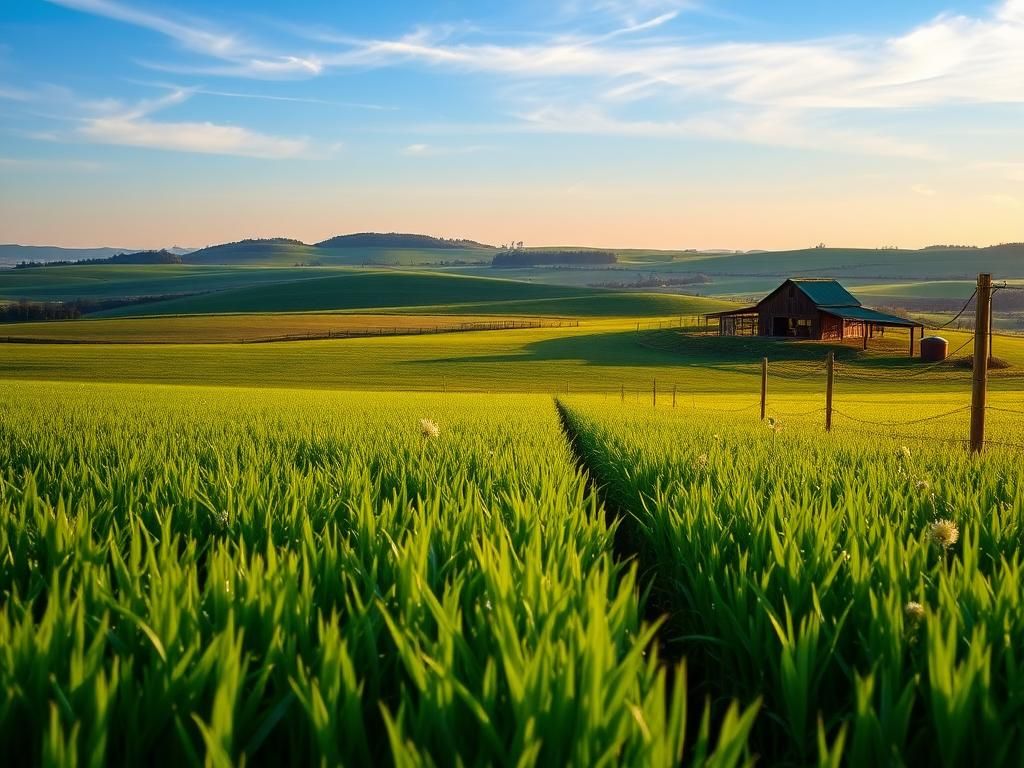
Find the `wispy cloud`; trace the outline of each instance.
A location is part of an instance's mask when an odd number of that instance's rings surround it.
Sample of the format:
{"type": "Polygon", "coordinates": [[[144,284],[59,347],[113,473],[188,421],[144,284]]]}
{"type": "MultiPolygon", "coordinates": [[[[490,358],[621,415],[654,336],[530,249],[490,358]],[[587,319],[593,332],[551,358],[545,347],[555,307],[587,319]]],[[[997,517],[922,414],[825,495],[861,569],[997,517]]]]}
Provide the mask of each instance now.
{"type": "Polygon", "coordinates": [[[67,127],[21,132],[26,138],[40,141],[70,143],[85,142],[197,153],[230,155],[270,159],[293,158],[309,154],[312,148],[308,139],[277,136],[239,126],[197,121],[169,121],[153,119],[155,114],[185,103],[196,93],[196,89],[177,88],[157,98],[125,103],[116,99],[83,99],[66,90],[45,85],[26,93],[31,95],[23,100],[50,110],[52,118],[67,127]]]}
{"type": "MultiPolygon", "coordinates": [[[[529,85],[529,97],[502,108],[520,118],[522,130],[705,138],[892,156],[935,157],[941,153],[921,141],[885,135],[885,128],[859,130],[849,127],[849,113],[881,114],[950,106],[1024,103],[1024,0],[1005,0],[983,15],[943,14],[889,38],[858,36],[783,41],[699,42],[669,36],[674,21],[685,12],[707,12],[702,4],[685,0],[567,0],[561,10],[581,17],[597,14],[611,30],[592,34],[575,31],[496,38],[469,25],[424,26],[394,37],[368,38],[281,25],[281,39],[291,41],[292,51],[278,51],[226,32],[207,21],[141,10],[117,0],[48,0],[60,5],[155,31],[196,56],[182,63],[147,62],[153,68],[200,75],[272,79],[319,76],[336,69],[413,68],[457,76],[469,74],[492,79],[500,86],[529,85]],[[559,115],[586,115],[587,120],[563,119],[559,115]]],[[[236,98],[290,99],[246,94],[236,89],[210,89],[203,92],[236,98]]]]}
{"type": "Polygon", "coordinates": [[[483,151],[485,147],[481,145],[469,145],[453,146],[435,145],[423,143],[415,143],[405,146],[402,150],[402,154],[411,157],[431,157],[472,154],[483,151]]]}
{"type": "Polygon", "coordinates": [[[142,101],[121,108],[109,113],[83,119],[75,132],[77,136],[91,142],[195,153],[230,155],[270,159],[294,158],[306,154],[309,149],[308,140],[275,136],[238,126],[199,122],[156,121],[150,118],[153,113],[185,101],[192,94],[182,89],[159,99],[142,101]]]}
{"type": "Polygon", "coordinates": [[[241,77],[273,78],[316,75],[320,73],[322,67],[315,57],[296,54],[276,54],[230,33],[219,30],[208,22],[196,19],[176,19],[157,13],[142,10],[114,0],[47,0],[52,3],[74,10],[111,19],[156,32],[173,40],[186,50],[224,62],[220,69],[223,73],[241,77]]]}
{"type": "Polygon", "coordinates": [[[571,110],[554,107],[546,107],[535,111],[518,115],[525,130],[550,133],[581,134],[671,139],[703,139],[775,146],[799,149],[830,150],[857,154],[924,159],[934,159],[937,155],[935,150],[921,142],[910,142],[870,132],[837,129],[820,120],[807,122],[785,110],[738,110],[731,112],[708,112],[677,120],[642,120],[618,119],[595,107],[571,110]]]}

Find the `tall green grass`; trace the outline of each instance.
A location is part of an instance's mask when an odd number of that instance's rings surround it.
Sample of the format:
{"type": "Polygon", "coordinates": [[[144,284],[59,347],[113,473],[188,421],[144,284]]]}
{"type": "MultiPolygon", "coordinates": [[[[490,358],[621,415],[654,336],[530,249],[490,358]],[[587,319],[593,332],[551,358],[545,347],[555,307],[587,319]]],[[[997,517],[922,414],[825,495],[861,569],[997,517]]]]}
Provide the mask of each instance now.
{"type": "Polygon", "coordinates": [[[687,708],[684,668],[661,665],[638,593],[635,568],[616,561],[603,511],[577,471],[549,398],[523,397],[368,395],[95,385],[0,384],[0,738],[12,763],[66,765],[392,764],[397,765],[675,765],[683,754],[702,764],[732,765],[747,758],[744,744],[756,710],[732,708],[715,739],[708,720],[684,743],[687,708]],[[439,433],[428,435],[419,420],[434,419],[439,433]]]}
{"type": "MultiPolygon", "coordinates": [[[[1019,455],[994,449],[980,459],[942,442],[904,444],[878,435],[824,434],[819,426],[771,428],[752,418],[614,404],[586,398],[567,399],[567,418],[610,503],[626,513],[625,523],[645,574],[650,576],[655,608],[667,616],[666,632],[677,651],[688,658],[693,694],[764,701],[750,748],[769,764],[846,763],[854,765],[1018,765],[1024,752],[1024,739],[1017,725],[1024,711],[1024,604],[1022,600],[1021,536],[1024,532],[1024,468],[1019,455]],[[951,521],[959,533],[954,537],[949,526],[934,528],[936,521],[951,521]]],[[[888,414],[891,404],[877,402],[875,409],[888,414]]],[[[870,419],[871,407],[857,412],[870,419]]]]}

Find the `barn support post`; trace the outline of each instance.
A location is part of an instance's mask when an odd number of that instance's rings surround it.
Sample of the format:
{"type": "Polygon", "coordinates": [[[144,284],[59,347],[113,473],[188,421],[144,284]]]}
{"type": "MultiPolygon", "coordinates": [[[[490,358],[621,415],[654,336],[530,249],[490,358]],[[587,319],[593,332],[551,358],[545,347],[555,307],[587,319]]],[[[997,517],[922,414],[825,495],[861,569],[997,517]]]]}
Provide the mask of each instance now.
{"type": "Polygon", "coordinates": [[[763,356],[762,360],[761,383],[760,420],[764,421],[766,416],[766,402],[767,390],[768,368],[768,358],[763,356]]]}
{"type": "Polygon", "coordinates": [[[915,339],[915,332],[916,328],[912,325],[910,328],[909,355],[912,359],[914,355],[915,339]]]}
{"type": "Polygon", "coordinates": [[[991,274],[981,273],[978,278],[974,348],[970,438],[970,450],[974,453],[979,453],[983,450],[985,438],[985,418],[987,403],[987,394],[989,351],[989,326],[992,291],[991,274]]]}
{"type": "Polygon", "coordinates": [[[834,352],[829,352],[826,359],[826,374],[827,372],[826,386],[825,428],[827,432],[831,432],[832,420],[832,407],[833,395],[834,373],[834,352]]]}

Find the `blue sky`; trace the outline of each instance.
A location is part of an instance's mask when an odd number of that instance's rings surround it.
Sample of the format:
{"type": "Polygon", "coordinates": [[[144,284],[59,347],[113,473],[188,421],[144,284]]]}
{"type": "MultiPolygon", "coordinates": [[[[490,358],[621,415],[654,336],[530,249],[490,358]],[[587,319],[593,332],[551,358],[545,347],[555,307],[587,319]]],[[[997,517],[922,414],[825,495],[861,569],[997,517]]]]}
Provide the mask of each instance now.
{"type": "Polygon", "coordinates": [[[290,235],[310,241],[345,231],[404,230],[493,241],[651,247],[795,248],[822,241],[838,245],[922,245],[935,242],[993,242],[1024,239],[1024,0],[829,3],[786,0],[770,3],[733,0],[565,0],[501,2],[199,2],[152,0],[9,0],[0,11],[0,241],[70,245],[196,245],[251,236],[290,235]]]}

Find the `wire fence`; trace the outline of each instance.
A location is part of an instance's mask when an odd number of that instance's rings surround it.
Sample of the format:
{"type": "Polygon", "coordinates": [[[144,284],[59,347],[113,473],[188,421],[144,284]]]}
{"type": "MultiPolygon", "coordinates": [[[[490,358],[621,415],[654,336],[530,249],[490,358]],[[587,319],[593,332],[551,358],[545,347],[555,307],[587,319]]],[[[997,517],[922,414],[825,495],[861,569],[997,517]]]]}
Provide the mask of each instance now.
{"type": "MultiPolygon", "coordinates": [[[[749,376],[750,386],[746,393],[735,391],[717,392],[698,387],[690,380],[686,385],[652,380],[647,387],[622,384],[618,386],[575,386],[567,382],[558,394],[591,394],[628,403],[644,403],[647,407],[674,408],[683,413],[722,415],[739,418],[762,418],[778,430],[784,423],[805,426],[816,423],[834,433],[869,436],[884,440],[968,446],[970,417],[972,413],[970,383],[965,376],[963,392],[950,392],[948,386],[936,391],[924,390],[925,402],[914,402],[918,396],[899,391],[898,385],[907,379],[953,366],[954,362],[948,359],[917,370],[877,370],[866,373],[852,364],[834,364],[832,404],[827,407],[827,362],[791,361],[769,363],[762,417],[761,394],[754,375],[749,376]],[[864,380],[893,386],[893,400],[889,403],[882,397],[865,398],[864,380]],[[854,391],[844,392],[846,382],[856,385],[854,391]],[[821,386],[817,393],[807,388],[808,383],[821,386]],[[795,382],[801,383],[799,390],[789,387],[795,382]],[[934,411],[929,408],[928,402],[934,402],[934,411]]],[[[985,413],[990,415],[985,446],[1024,451],[1024,394],[1000,393],[999,398],[1020,398],[1020,407],[1005,399],[985,407],[985,413]]],[[[758,371],[748,363],[744,370],[750,375],[758,371]]],[[[961,349],[974,342],[972,337],[961,349]]]]}

